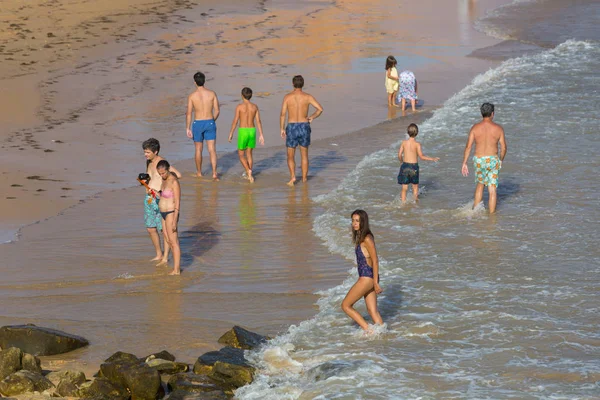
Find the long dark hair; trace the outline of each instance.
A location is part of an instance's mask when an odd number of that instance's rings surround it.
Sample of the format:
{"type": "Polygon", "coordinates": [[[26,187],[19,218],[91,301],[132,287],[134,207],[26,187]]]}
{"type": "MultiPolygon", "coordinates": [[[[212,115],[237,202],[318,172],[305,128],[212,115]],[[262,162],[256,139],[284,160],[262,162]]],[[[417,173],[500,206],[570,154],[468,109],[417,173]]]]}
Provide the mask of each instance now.
{"type": "Polygon", "coordinates": [[[397,65],[397,61],[394,56],[391,55],[387,57],[386,62],[386,71],[391,68],[397,65]]]}
{"type": "Polygon", "coordinates": [[[369,226],[369,222],[368,215],[364,210],[358,209],[353,211],[351,215],[351,219],[355,215],[359,216],[360,223],[358,231],[352,229],[352,241],[355,246],[359,245],[365,240],[368,235],[374,236],[371,231],[369,226]]]}

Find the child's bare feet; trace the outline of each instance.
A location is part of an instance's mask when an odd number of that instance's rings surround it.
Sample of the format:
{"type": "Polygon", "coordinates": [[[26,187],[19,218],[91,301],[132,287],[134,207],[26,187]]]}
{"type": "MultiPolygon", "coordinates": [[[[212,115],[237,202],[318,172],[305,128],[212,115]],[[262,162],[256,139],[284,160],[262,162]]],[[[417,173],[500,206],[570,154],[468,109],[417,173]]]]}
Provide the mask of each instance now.
{"type": "Polygon", "coordinates": [[[213,181],[216,182],[220,181],[221,180],[217,177],[219,176],[214,174],[213,177],[213,181]]]}
{"type": "Polygon", "coordinates": [[[252,173],[252,170],[248,170],[248,181],[249,179],[250,183],[254,183],[255,180],[252,173]]]}
{"type": "Polygon", "coordinates": [[[169,275],[180,275],[180,271],[176,271],[174,270],[170,272],[169,275]]]}
{"type": "Polygon", "coordinates": [[[162,255],[157,254],[156,257],[155,257],[149,261],[153,262],[151,261],[157,261],[161,259],[162,259],[162,255]]]}
{"type": "Polygon", "coordinates": [[[291,187],[295,185],[296,181],[296,178],[294,177],[286,184],[291,187]]]}
{"type": "Polygon", "coordinates": [[[155,265],[158,266],[167,265],[168,261],[164,259],[162,259],[155,265]]]}

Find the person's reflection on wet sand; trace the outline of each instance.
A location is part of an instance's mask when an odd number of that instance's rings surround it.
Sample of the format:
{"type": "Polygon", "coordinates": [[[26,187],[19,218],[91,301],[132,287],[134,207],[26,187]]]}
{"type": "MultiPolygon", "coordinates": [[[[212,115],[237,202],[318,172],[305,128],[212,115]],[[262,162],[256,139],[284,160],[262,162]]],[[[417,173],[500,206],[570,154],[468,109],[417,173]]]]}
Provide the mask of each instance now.
{"type": "Polygon", "coordinates": [[[242,268],[247,268],[254,269],[256,256],[255,251],[255,247],[258,241],[255,236],[260,233],[256,232],[257,218],[257,211],[255,207],[253,196],[253,189],[249,187],[239,195],[237,214],[239,218],[240,233],[241,237],[241,242],[239,246],[240,254],[240,259],[243,260],[242,268]]]}

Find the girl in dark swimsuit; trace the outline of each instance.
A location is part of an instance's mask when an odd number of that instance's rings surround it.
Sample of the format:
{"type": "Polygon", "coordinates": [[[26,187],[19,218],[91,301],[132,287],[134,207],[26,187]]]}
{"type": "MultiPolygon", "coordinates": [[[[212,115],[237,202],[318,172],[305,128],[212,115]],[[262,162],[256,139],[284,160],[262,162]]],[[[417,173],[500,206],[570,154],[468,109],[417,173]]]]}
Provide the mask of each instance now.
{"type": "Polygon", "coordinates": [[[356,254],[359,277],[358,281],[354,284],[347,294],[342,303],[342,310],[366,331],[369,331],[369,327],[365,319],[352,306],[362,297],[364,297],[367,309],[374,323],[378,325],[384,324],[377,308],[377,294],[382,292],[379,282],[379,268],[377,255],[374,241],[374,237],[369,228],[368,216],[366,212],[362,210],[355,210],[352,214],[352,238],[356,254]]]}

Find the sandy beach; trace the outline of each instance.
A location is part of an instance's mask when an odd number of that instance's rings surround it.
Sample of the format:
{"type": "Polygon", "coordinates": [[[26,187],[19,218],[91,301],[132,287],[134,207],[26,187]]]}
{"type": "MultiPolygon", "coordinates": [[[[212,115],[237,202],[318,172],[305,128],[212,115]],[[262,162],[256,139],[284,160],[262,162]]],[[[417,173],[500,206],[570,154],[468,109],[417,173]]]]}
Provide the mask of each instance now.
{"type": "Polygon", "coordinates": [[[108,354],[121,349],[140,354],[166,348],[188,363],[205,350],[217,348],[216,338],[235,323],[272,336],[315,313],[316,292],[337,284],[353,266],[327,250],[312,233],[313,218],[322,210],[310,200],[334,187],[363,157],[400,139],[408,122],[420,122],[477,74],[498,64],[497,60],[466,57],[474,51],[500,42],[474,30],[473,21],[504,1],[430,1],[418,3],[382,1],[245,3],[232,1],[209,5],[192,2],[106,1],[92,7],[89,2],[30,2],[26,7],[15,1],[2,2],[0,13],[6,25],[0,33],[2,90],[0,108],[3,122],[0,215],[3,241],[14,241],[0,246],[3,308],[0,324],[36,323],[86,336],[93,345],[64,357],[44,359],[45,366],[72,364],[91,373],[108,354]],[[149,137],[157,137],[163,146],[160,154],[184,171],[182,220],[183,276],[168,279],[166,269],[148,264],[150,245],[142,220],[142,190],[133,183],[145,166],[140,143],[149,137]],[[292,189],[286,188],[287,172],[283,143],[279,137],[278,118],[282,96],[291,89],[291,77],[299,72],[306,77],[306,90],[317,97],[326,111],[313,125],[310,182],[292,189]],[[192,74],[198,69],[208,74],[207,87],[218,92],[222,107],[217,143],[221,183],[191,179],[193,146],[185,136],[185,98],[193,88],[192,74]],[[225,141],[241,87],[252,86],[264,121],[266,148],[255,151],[257,183],[250,185],[243,179],[233,146],[225,141]],[[426,103],[416,115],[387,109],[383,80],[386,55],[395,54],[401,69],[413,69],[419,81],[419,96],[426,103]]]}

